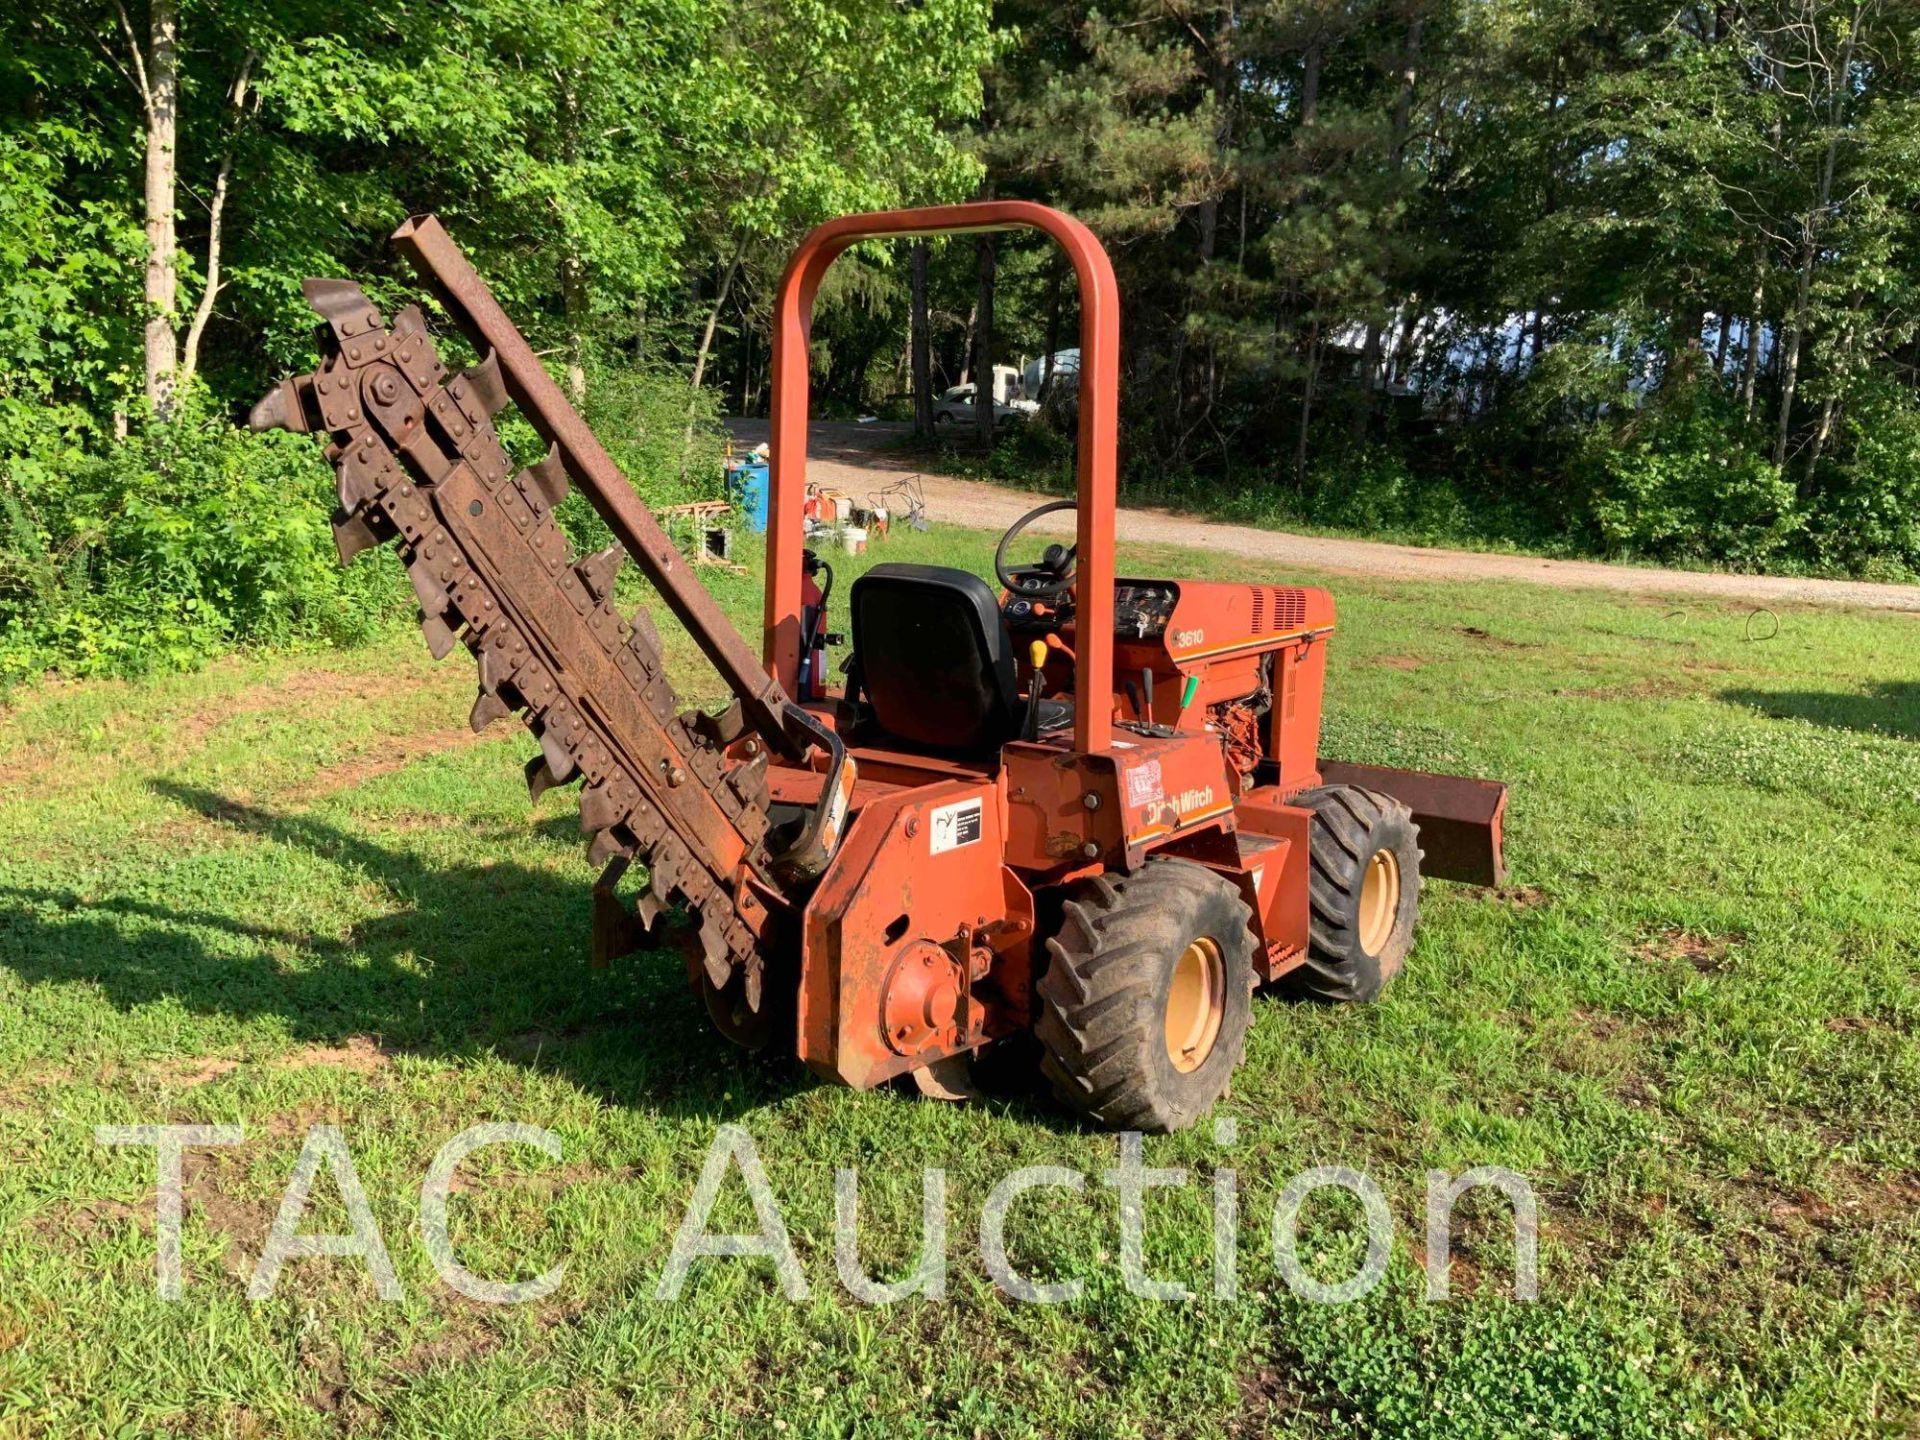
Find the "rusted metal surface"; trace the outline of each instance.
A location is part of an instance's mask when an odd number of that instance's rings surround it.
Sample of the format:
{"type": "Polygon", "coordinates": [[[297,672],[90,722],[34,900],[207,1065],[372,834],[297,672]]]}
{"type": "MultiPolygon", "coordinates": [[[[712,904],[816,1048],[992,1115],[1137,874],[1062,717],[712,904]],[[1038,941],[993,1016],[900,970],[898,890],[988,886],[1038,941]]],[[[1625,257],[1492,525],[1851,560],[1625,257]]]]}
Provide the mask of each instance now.
{"type": "Polygon", "coordinates": [[[1035,918],[1031,892],[1003,862],[1006,847],[1000,798],[993,781],[952,779],[878,797],[861,810],[834,865],[807,908],[798,1019],[799,1057],[818,1073],[862,1089],[928,1067],[1030,1024],[1029,954],[1035,918]]]}
{"type": "MultiPolygon", "coordinates": [[[[745,759],[727,752],[744,728],[738,708],[719,718],[678,710],[655,629],[644,610],[623,618],[612,605],[620,547],[582,558],[573,555],[551,512],[578,476],[584,428],[564,403],[505,373],[501,356],[531,354],[494,306],[482,331],[492,344],[480,366],[449,377],[417,307],[403,309],[390,325],[356,285],[341,281],[307,281],[306,294],[327,323],[318,370],[280,384],[254,409],[253,427],[324,433],[337,480],[336,540],[343,562],[376,543],[395,542],[420,604],[422,633],[436,659],[462,644],[479,660],[479,691],[469,720],[476,731],[517,711],[541,745],[526,771],[531,795],[579,780],[581,826],[591,837],[590,856],[607,867],[594,898],[597,957],[630,947],[667,901],[682,901],[698,915],[701,959],[715,986],[733,985],[758,997],[770,912],[748,892],[744,875],[778,871],[781,857],[768,855],[767,748],[745,759]],[[574,439],[515,474],[492,421],[515,391],[533,395],[544,411],[543,429],[574,439]],[[612,893],[620,874],[636,858],[647,861],[651,883],[630,915],[612,893]]],[[[755,666],[749,677],[763,707],[784,703],[755,666]]],[[[676,589],[688,614],[704,624],[705,610],[676,589]]],[[[654,539],[639,525],[625,528],[644,547],[654,539]]],[[[714,649],[740,646],[730,627],[714,649]]],[[[653,564],[676,585],[679,571],[653,564]]]]}
{"type": "Polygon", "coordinates": [[[790,692],[766,672],[752,650],[693,575],[688,565],[436,218],[421,215],[410,219],[394,233],[393,242],[428,283],[479,354],[492,355],[505,390],[546,442],[555,447],[566,471],[717,669],[730,691],[740,699],[747,723],[783,752],[800,754],[806,742],[794,734],[788,712],[790,692]]]}
{"type": "Polygon", "coordinates": [[[1325,783],[1352,785],[1390,795],[1408,805],[1418,826],[1423,875],[1485,886],[1501,885],[1506,879],[1503,832],[1507,786],[1497,781],[1322,759],[1319,767],[1325,783]]]}
{"type": "Polygon", "coordinates": [[[766,580],[765,659],[770,671],[790,692],[796,687],[800,661],[801,573],[809,390],[808,349],[813,301],[829,266],[850,246],[864,239],[1031,228],[1044,232],[1059,244],[1075,268],[1081,306],[1076,597],[1081,633],[1075,679],[1075,748],[1083,753],[1104,753],[1112,742],[1113,636],[1120,312],[1117,282],[1101,243],[1084,224],[1057,210],[1031,202],[1006,200],[853,215],[821,224],[804,239],[782,278],[775,304],[772,358],[769,554],[766,580]]]}

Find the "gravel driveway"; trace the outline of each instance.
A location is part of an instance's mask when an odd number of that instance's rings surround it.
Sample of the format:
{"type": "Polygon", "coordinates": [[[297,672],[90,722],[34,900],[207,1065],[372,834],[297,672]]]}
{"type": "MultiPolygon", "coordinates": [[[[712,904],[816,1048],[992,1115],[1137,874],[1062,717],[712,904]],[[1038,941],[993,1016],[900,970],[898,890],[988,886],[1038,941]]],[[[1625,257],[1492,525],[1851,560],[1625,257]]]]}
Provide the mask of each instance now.
{"type": "MultiPolygon", "coordinates": [[[[1220,522],[1153,508],[1122,508],[1118,515],[1118,536],[1123,541],[1188,546],[1324,572],[1418,580],[1494,579],[1642,594],[1712,597],[1767,603],[1819,604],[1920,612],[1920,586],[1645,568],[1594,562],[1428,548],[1342,538],[1313,537],[1220,522]]],[[[930,519],[979,529],[1000,530],[1048,497],[1003,486],[933,474],[894,449],[911,430],[905,423],[817,422],[809,427],[809,478],[862,498],[908,474],[921,474],[930,519]]],[[[765,419],[728,419],[728,429],[742,444],[755,445],[768,438],[765,419]]],[[[1064,514],[1038,522],[1035,531],[1070,531],[1073,517],[1064,514]]]]}

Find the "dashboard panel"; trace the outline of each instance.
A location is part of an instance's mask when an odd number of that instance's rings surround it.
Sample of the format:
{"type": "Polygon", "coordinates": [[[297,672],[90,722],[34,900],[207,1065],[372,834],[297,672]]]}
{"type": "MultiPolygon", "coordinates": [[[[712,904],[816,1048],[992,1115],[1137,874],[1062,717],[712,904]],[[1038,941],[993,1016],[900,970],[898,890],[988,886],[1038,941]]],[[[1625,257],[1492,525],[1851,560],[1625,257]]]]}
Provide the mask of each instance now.
{"type": "MultiPolygon", "coordinates": [[[[1167,582],[1119,581],[1115,588],[1115,636],[1121,640],[1158,640],[1164,636],[1179,595],[1178,585],[1167,582]]],[[[1003,619],[1013,631],[1059,628],[1062,618],[1057,603],[1012,593],[1002,606],[1003,619]]]]}
{"type": "Polygon", "coordinates": [[[1142,582],[1120,581],[1115,589],[1115,633],[1118,638],[1136,640],[1157,640],[1163,636],[1178,597],[1178,586],[1165,582],[1142,582]]]}

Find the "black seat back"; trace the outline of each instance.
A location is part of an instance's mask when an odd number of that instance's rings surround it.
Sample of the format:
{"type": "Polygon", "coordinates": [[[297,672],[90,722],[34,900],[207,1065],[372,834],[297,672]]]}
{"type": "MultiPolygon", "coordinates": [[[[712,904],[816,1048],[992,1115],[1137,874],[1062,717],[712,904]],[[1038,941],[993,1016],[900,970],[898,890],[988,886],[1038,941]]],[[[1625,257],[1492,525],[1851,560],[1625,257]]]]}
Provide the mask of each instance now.
{"type": "Polygon", "coordinates": [[[853,647],[876,722],[887,733],[915,745],[957,752],[977,752],[994,749],[1015,734],[1020,713],[1013,648],[992,590],[980,577],[957,568],[886,562],[874,567],[851,584],[850,612],[853,647]]]}

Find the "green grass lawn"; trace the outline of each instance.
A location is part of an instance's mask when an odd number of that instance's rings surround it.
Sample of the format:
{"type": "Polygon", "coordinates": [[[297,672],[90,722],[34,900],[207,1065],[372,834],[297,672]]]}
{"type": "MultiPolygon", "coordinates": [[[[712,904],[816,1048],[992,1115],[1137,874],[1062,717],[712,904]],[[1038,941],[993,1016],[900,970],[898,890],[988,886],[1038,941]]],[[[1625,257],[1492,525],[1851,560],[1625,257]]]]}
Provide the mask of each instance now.
{"type": "MultiPolygon", "coordinates": [[[[1148,1163],[1188,1167],[1193,1184],[1148,1198],[1148,1267],[1208,1291],[1212,1172],[1239,1174],[1239,1298],[1135,1299],[1120,1284],[1114,1137],[1082,1128],[1035,1092],[953,1107],[890,1090],[857,1095],[731,1051],[706,1028],[675,961],[641,955],[600,973],[586,966],[588,871],[569,795],[526,806],[517,727],[469,738],[470,661],[431,665],[414,635],[352,654],[225,660],[199,673],[138,684],[54,684],[17,696],[0,734],[0,1435],[971,1435],[1912,1436],[1920,1418],[1920,635],[1913,617],[1786,608],[1749,626],[1747,609],[1495,585],[1417,585],[1338,579],[1327,753],[1509,780],[1511,887],[1495,894],[1434,883],[1408,971],[1376,1007],[1322,1010],[1264,997],[1225,1114],[1239,1123],[1230,1149],[1207,1127],[1145,1142],[1148,1163]],[[1280,1282],[1267,1236],[1280,1186],[1316,1163],[1365,1169],[1398,1221],[1387,1280],[1352,1306],[1308,1305],[1280,1282]],[[405,1292],[383,1303],[358,1260],[291,1259],[273,1299],[250,1303],[245,1288],[309,1125],[341,1127],[405,1292]],[[790,1301],[763,1260],[705,1260],[677,1303],[654,1292],[716,1128],[740,1123],[756,1140],[812,1293],[790,1301]],[[493,1148],[468,1161],[453,1210],[460,1259],[489,1279],[526,1279],[565,1261],[559,1290],[524,1306],[477,1305],[440,1283],[417,1233],[420,1180],[448,1137],[482,1120],[551,1128],[565,1155],[493,1148]],[[1513,1302],[1508,1211],[1491,1196],[1463,1202],[1451,1301],[1427,1303],[1419,1260],[1426,1171],[1486,1164],[1529,1175],[1543,1205],[1541,1300],[1513,1302]],[[949,1173],[948,1298],[863,1307],[838,1284],[833,1256],[834,1170],[858,1168],[867,1268],[903,1272],[918,1250],[921,1167],[949,1173]],[[156,1298],[152,1152],[99,1147],[95,1125],[171,1122],[243,1125],[246,1143],[188,1156],[184,1299],[156,1298]],[[1035,1279],[1084,1281],[1081,1299],[1043,1307],[1001,1296],[979,1259],[980,1206],[1005,1173],[1039,1163],[1086,1171],[1087,1189],[1030,1192],[1008,1227],[1013,1256],[1035,1279]]],[[[1307,1249],[1329,1277],[1357,1263],[1356,1206],[1323,1195],[1306,1212],[1307,1249]]],[[[1224,556],[1122,549],[1130,572],[1277,579],[1224,556]]],[[[985,565],[993,537],[941,529],[871,555],[985,565]]],[[[323,1171],[304,1230],[342,1230],[346,1209],[323,1171]]],[[[743,575],[715,587],[750,632],[759,586],[743,575]]],[[[735,1175],[714,1222],[744,1231],[752,1218],[735,1175]]]]}

